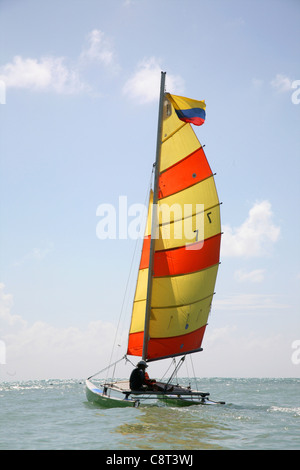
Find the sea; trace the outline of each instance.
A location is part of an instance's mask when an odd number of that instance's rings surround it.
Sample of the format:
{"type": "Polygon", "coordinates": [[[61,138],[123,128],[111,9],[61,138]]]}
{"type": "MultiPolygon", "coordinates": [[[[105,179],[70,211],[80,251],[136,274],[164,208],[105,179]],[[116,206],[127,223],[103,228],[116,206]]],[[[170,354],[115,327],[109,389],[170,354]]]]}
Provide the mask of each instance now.
{"type": "MultiPolygon", "coordinates": [[[[300,450],[300,378],[198,378],[198,389],[209,393],[212,400],[225,401],[225,404],[210,406],[194,405],[189,407],[173,407],[150,403],[143,403],[137,408],[125,408],[103,409],[87,401],[85,393],[85,380],[49,380],[18,382],[0,382],[0,450],[102,450],[106,464],[126,464],[134,468],[140,465],[138,460],[130,460],[130,456],[147,455],[143,460],[154,465],[182,463],[186,466],[193,466],[198,452],[202,450],[300,450]],[[177,461],[181,455],[185,456],[186,461],[177,461]]],[[[187,379],[180,379],[180,383],[187,385],[187,379]]]]}

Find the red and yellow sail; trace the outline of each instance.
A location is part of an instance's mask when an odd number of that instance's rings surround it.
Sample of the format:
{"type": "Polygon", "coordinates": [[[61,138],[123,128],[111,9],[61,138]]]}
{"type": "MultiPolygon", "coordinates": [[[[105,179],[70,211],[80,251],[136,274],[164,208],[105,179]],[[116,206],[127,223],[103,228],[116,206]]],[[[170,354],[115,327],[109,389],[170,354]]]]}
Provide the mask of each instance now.
{"type": "Polygon", "coordinates": [[[157,210],[158,214],[155,233],[151,233],[151,222],[153,202],[153,193],[150,194],[149,208],[133,307],[127,354],[142,357],[148,287],[150,243],[151,237],[155,239],[154,245],[153,264],[150,268],[151,274],[151,292],[149,330],[146,360],[153,360],[185,354],[200,350],[211,306],[219,263],[221,231],[219,201],[212,172],[202,147],[189,123],[182,122],[175,111],[170,95],[165,94],[162,127],[162,142],[161,146],[157,194],[157,210]]]}

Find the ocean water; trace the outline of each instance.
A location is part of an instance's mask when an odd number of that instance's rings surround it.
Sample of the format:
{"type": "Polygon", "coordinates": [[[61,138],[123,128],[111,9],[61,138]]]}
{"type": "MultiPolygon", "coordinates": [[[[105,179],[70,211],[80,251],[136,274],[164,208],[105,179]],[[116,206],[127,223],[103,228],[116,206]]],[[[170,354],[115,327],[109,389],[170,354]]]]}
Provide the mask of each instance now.
{"type": "Polygon", "coordinates": [[[200,390],[209,392],[212,399],[225,401],[226,405],[210,406],[195,405],[190,407],[142,406],[135,408],[102,409],[86,401],[84,380],[55,380],[0,383],[0,450],[115,450],[183,451],[196,450],[256,450],[293,450],[300,449],[300,379],[259,379],[209,378],[198,380],[200,390]]]}

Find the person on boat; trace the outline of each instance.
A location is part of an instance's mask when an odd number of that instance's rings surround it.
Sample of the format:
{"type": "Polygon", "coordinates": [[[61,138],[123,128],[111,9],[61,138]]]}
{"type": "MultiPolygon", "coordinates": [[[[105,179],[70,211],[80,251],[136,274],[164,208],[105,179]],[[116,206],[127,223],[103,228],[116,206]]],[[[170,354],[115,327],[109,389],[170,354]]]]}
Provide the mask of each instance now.
{"type": "Polygon", "coordinates": [[[154,391],[158,390],[158,386],[156,384],[156,380],[154,379],[150,379],[148,374],[145,369],[149,366],[147,364],[144,360],[140,360],[142,361],[139,361],[136,367],[132,372],[130,376],[130,386],[131,390],[140,391],[145,391],[149,390],[154,391]]]}

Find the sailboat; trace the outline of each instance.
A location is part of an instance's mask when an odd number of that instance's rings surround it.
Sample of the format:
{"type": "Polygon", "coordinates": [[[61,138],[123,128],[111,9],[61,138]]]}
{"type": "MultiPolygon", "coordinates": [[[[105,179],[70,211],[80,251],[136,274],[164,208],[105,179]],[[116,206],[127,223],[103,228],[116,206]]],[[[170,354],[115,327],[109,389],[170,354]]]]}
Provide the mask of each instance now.
{"type": "MultiPolygon", "coordinates": [[[[205,102],[172,95],[165,91],[166,72],[161,72],[161,76],[154,183],[150,193],[147,219],[138,273],[128,340],[127,354],[123,357],[128,361],[128,356],[137,356],[147,363],[164,359],[181,357],[175,369],[176,372],[187,355],[202,351],[202,343],[212,302],[219,263],[221,235],[220,206],[213,174],[202,147],[193,129],[193,125],[202,125],[205,119],[205,102]]],[[[175,405],[212,404],[223,404],[224,402],[210,400],[209,393],[170,382],[172,377],[166,382],[157,382],[158,390],[131,391],[128,380],[110,380],[96,386],[91,380],[92,376],[86,380],[86,394],[89,401],[97,403],[104,407],[138,406],[144,399],[175,405]]]]}

